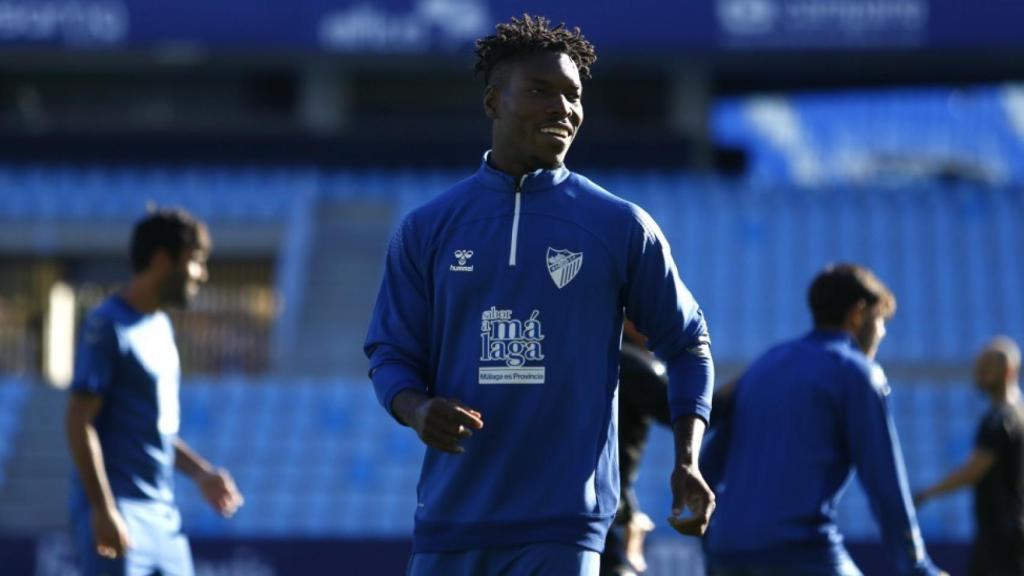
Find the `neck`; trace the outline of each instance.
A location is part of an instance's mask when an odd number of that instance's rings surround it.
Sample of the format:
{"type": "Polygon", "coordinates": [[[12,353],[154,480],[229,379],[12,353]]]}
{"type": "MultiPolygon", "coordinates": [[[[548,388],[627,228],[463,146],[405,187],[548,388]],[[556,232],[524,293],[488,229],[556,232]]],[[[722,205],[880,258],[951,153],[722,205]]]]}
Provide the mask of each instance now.
{"type": "Polygon", "coordinates": [[[488,156],[487,162],[492,168],[509,175],[515,178],[519,178],[530,171],[521,163],[513,161],[508,158],[498,149],[492,148],[491,152],[488,156]]]}
{"type": "Polygon", "coordinates": [[[123,299],[133,308],[137,311],[143,314],[149,314],[159,309],[161,304],[158,291],[151,284],[148,279],[142,276],[135,276],[126,288],[122,290],[120,294],[123,299]]]}
{"type": "Polygon", "coordinates": [[[517,179],[525,175],[540,169],[557,169],[561,164],[549,167],[540,165],[534,165],[527,159],[523,158],[517,159],[513,158],[502,149],[497,143],[492,141],[492,148],[490,153],[487,158],[487,163],[493,168],[517,179]]]}
{"type": "Polygon", "coordinates": [[[852,337],[855,337],[855,332],[850,326],[837,324],[825,324],[821,325],[815,325],[814,329],[818,331],[844,332],[852,337]]]}

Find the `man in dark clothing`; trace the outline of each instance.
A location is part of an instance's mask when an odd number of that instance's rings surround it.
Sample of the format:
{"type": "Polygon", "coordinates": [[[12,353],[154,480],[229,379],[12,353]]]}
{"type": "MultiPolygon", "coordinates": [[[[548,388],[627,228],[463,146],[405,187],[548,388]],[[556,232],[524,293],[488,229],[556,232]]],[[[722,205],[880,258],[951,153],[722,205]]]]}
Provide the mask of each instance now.
{"type": "Polygon", "coordinates": [[[1005,337],[996,337],[981,351],[975,365],[975,380],[978,388],[990,398],[992,405],[981,421],[976,438],[974,451],[963,465],[939,482],[917,494],[915,500],[919,503],[966,486],[974,486],[976,532],[970,572],[971,576],[1024,576],[1024,407],[1018,382],[1020,351],[1015,342],[1005,337]]]}
{"type": "Polygon", "coordinates": [[[649,517],[641,511],[634,489],[640,461],[646,447],[648,432],[653,421],[667,428],[671,427],[667,390],[667,375],[665,365],[644,347],[645,339],[627,319],[625,325],[624,336],[620,357],[619,437],[620,502],[615,520],[608,535],[601,563],[601,576],[632,576],[646,571],[643,549],[644,537],[655,527],[649,517]]]}

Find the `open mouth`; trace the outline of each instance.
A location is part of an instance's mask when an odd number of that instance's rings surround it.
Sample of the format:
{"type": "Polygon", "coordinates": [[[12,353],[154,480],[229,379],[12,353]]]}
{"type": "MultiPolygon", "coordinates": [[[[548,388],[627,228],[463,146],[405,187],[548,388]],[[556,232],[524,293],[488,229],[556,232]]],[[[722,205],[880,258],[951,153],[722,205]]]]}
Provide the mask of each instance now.
{"type": "Polygon", "coordinates": [[[541,133],[553,136],[562,140],[568,141],[571,137],[571,131],[567,128],[560,126],[548,126],[540,129],[541,133]]]}

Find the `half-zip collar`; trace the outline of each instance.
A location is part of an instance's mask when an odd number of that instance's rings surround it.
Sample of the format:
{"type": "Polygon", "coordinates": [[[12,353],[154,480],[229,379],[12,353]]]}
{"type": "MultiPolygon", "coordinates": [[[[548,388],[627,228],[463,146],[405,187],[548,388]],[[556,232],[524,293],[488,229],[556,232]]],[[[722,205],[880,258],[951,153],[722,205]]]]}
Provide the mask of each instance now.
{"type": "Polygon", "coordinates": [[[488,160],[491,150],[484,153],[480,169],[476,172],[476,177],[483,186],[498,191],[514,194],[513,217],[511,233],[508,266],[512,267],[516,266],[517,254],[518,235],[523,194],[551,188],[561,184],[570,174],[569,170],[563,165],[558,168],[549,170],[541,169],[525,174],[517,178],[495,169],[489,165],[488,160]]]}
{"type": "Polygon", "coordinates": [[[484,153],[480,168],[476,174],[476,178],[487,188],[510,193],[521,192],[528,193],[553,187],[559,185],[570,175],[570,171],[563,165],[554,169],[540,169],[523,175],[517,178],[495,169],[489,165],[488,160],[490,150],[484,153]]]}

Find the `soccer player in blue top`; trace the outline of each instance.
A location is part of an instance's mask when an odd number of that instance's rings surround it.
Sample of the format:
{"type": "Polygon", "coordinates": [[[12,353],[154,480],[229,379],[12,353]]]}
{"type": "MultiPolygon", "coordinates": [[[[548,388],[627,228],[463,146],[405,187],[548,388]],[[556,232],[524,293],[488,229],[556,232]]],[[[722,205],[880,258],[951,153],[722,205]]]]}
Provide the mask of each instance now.
{"type": "Polygon", "coordinates": [[[496,33],[477,41],[478,68],[485,80],[483,107],[492,124],[492,143],[477,172],[406,217],[390,242],[381,286],[365,343],[372,381],[381,404],[397,421],[414,429],[427,448],[418,489],[413,555],[408,571],[413,575],[597,575],[600,553],[618,505],[617,384],[624,309],[649,340],[647,345],[666,362],[677,456],[672,475],[673,525],[685,533],[702,534],[713,507],[713,496],[697,468],[696,455],[709,414],[713,372],[707,328],[698,305],[682,283],[662,232],[645,212],[566,168],[563,161],[583,121],[582,83],[596,57],[592,45],[576,30],[550,26],[545,18],[525,16],[497,26],[496,33]],[[684,504],[694,513],[682,518],[684,504]]]}
{"type": "Polygon", "coordinates": [[[110,297],[88,315],[83,326],[66,417],[67,442],[75,465],[71,494],[71,522],[83,575],[186,576],[194,573],[188,542],[182,533],[179,513],[174,503],[173,476],[174,467],[191,477],[211,506],[224,516],[231,516],[244,501],[228,472],[211,466],[178,437],[180,364],[171,323],[162,308],[185,305],[206,279],[206,259],[211,244],[205,226],[182,211],[156,211],[139,222],[132,233],[131,256],[134,274],[126,289],[110,297]]]}
{"type": "Polygon", "coordinates": [[[835,523],[835,505],[855,470],[864,488],[888,549],[894,575],[937,575],[924,549],[910,496],[902,455],[888,406],[889,388],[883,370],[873,359],[885,332],[885,321],[895,312],[895,298],[883,283],[866,268],[845,264],[828,267],[813,281],[808,294],[815,327],[808,335],[776,346],[756,360],[729,391],[715,395],[728,419],[720,425],[717,417],[701,463],[718,496],[718,507],[705,540],[711,574],[718,576],[853,576],[861,574],[845,550],[835,523]]]}

